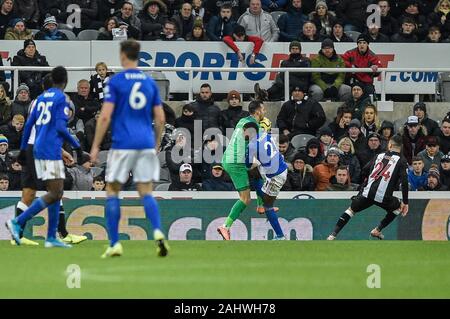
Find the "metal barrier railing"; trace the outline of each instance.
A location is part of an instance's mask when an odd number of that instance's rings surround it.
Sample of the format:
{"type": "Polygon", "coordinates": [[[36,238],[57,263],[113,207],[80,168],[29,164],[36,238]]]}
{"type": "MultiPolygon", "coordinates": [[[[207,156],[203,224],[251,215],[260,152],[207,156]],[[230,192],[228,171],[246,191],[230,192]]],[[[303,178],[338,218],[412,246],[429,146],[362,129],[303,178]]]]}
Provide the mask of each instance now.
{"type": "MultiPolygon", "coordinates": [[[[289,72],[302,73],[318,72],[337,73],[373,73],[372,68],[254,68],[208,67],[207,68],[201,67],[139,67],[140,70],[145,71],[170,72],[188,72],[189,87],[188,88],[189,100],[193,100],[193,88],[194,72],[267,72],[284,72],[284,81],[285,79],[284,92],[285,100],[289,100],[289,72]]],[[[378,68],[377,73],[380,73],[381,79],[380,101],[384,102],[386,99],[386,74],[392,72],[450,72],[450,68],[378,68]]],[[[15,93],[18,87],[19,71],[39,71],[43,72],[50,71],[54,68],[52,67],[10,66],[0,66],[0,70],[7,71],[13,71],[14,75],[13,88],[15,93]]],[[[96,71],[93,65],[88,67],[66,67],[67,71],[96,71]]],[[[119,71],[124,69],[119,66],[113,66],[108,68],[114,71],[119,71]]],[[[418,94],[412,91],[411,94],[418,94]]]]}

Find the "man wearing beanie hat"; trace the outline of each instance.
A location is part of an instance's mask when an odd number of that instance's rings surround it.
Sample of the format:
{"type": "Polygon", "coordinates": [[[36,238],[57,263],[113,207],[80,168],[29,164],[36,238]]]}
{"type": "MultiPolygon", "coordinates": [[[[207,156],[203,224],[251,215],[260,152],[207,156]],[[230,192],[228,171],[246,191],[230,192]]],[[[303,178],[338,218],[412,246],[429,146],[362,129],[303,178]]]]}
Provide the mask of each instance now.
{"type": "Polygon", "coordinates": [[[444,155],[441,160],[440,167],[440,180],[442,184],[446,186],[450,189],[450,153],[445,155],[444,155]]]}
{"type": "Polygon", "coordinates": [[[424,170],[428,172],[430,168],[433,164],[439,166],[441,161],[441,159],[444,155],[444,153],[439,150],[439,138],[435,136],[430,136],[429,134],[426,138],[426,148],[417,154],[423,159],[424,165],[424,170]]]}
{"type": "Polygon", "coordinates": [[[448,190],[447,186],[442,184],[440,178],[440,173],[437,165],[433,164],[428,173],[427,184],[422,188],[418,190],[425,191],[446,191],[448,190]]]}
{"type": "Polygon", "coordinates": [[[359,34],[357,41],[357,47],[346,52],[344,54],[342,57],[345,63],[345,68],[371,68],[373,72],[371,73],[356,73],[352,74],[350,79],[350,83],[357,81],[361,82],[365,86],[364,90],[367,95],[373,94],[375,93],[375,89],[373,85],[373,81],[374,77],[377,77],[379,73],[377,71],[380,66],[381,68],[381,62],[377,56],[369,49],[370,38],[364,34],[359,34]]]}
{"type": "Polygon", "coordinates": [[[30,99],[30,91],[27,85],[23,83],[21,84],[20,84],[16,92],[16,96],[14,102],[12,103],[11,110],[11,115],[13,116],[17,114],[18,114],[22,115],[25,119],[28,115],[28,111],[31,100],[30,99]]]}
{"type": "Polygon", "coordinates": [[[280,42],[290,42],[297,39],[298,37],[299,30],[302,30],[303,24],[309,20],[307,16],[304,14],[304,10],[302,8],[302,1],[296,0],[290,0],[285,14],[281,15],[278,19],[277,24],[280,29],[280,42]]]}
{"type": "Polygon", "coordinates": [[[256,57],[259,53],[264,41],[263,39],[257,36],[253,35],[247,35],[244,27],[238,24],[234,26],[233,32],[231,36],[224,36],[223,40],[238,56],[239,60],[243,63],[245,62],[245,58],[243,53],[240,50],[235,43],[235,41],[244,42],[252,42],[254,45],[252,52],[248,61],[248,65],[254,65],[256,57]]]}
{"type": "Polygon", "coordinates": [[[344,24],[342,20],[340,19],[336,19],[332,24],[332,30],[330,35],[330,39],[334,41],[335,43],[339,43],[354,42],[354,39],[353,39],[345,33],[343,28],[344,24]]]}
{"type": "Polygon", "coordinates": [[[68,38],[65,34],[58,30],[58,25],[55,17],[53,16],[47,16],[44,21],[43,25],[43,29],[37,33],[36,32],[35,39],[38,40],[68,40],[68,38]]]}
{"type": "Polygon", "coordinates": [[[5,36],[5,40],[21,40],[32,39],[33,37],[32,31],[25,26],[25,20],[21,18],[17,18],[10,21],[10,27],[6,31],[5,36]]]}
{"type": "Polygon", "coordinates": [[[314,191],[315,187],[314,178],[312,174],[313,168],[307,162],[308,158],[306,154],[302,152],[298,152],[294,157],[291,163],[293,168],[288,173],[287,180],[285,184],[282,189],[284,191],[314,191]]]}
{"type": "MultiPolygon", "coordinates": [[[[344,83],[345,77],[345,73],[312,72],[312,80],[314,84],[310,86],[310,94],[313,99],[317,101],[322,101],[324,97],[328,99],[343,101],[348,100],[351,96],[351,90],[349,86],[344,83]]],[[[316,57],[312,59],[311,64],[312,68],[343,68],[345,65],[343,60],[340,56],[336,54],[333,41],[328,38],[323,40],[321,45],[321,49],[316,57]]]]}
{"type": "Polygon", "coordinates": [[[331,185],[331,178],[336,175],[336,171],[339,163],[341,152],[337,147],[331,147],[328,151],[325,159],[322,163],[315,166],[313,170],[313,174],[316,185],[315,191],[323,191],[327,189],[327,187],[331,185]]]}
{"type": "MultiPolygon", "coordinates": [[[[35,42],[30,39],[24,41],[24,48],[18,51],[16,56],[13,57],[12,66],[49,66],[45,56],[42,55],[37,51],[35,42]]],[[[42,79],[45,73],[36,71],[19,71],[19,83],[25,83],[29,87],[30,93],[30,99],[36,98],[42,91],[42,79]]]]}
{"type": "Polygon", "coordinates": [[[227,97],[228,107],[227,109],[221,111],[220,120],[222,133],[225,135],[226,133],[226,129],[235,128],[239,120],[250,115],[248,111],[243,110],[241,103],[241,97],[239,91],[233,90],[228,93],[227,97]]]}
{"type": "Polygon", "coordinates": [[[437,122],[432,119],[428,117],[426,106],[427,105],[423,102],[418,102],[414,105],[413,109],[414,115],[418,117],[419,121],[420,124],[426,128],[428,136],[429,135],[438,135],[439,133],[439,126],[437,122]]]}
{"type": "MultiPolygon", "coordinates": [[[[267,100],[274,101],[283,99],[284,95],[284,73],[278,73],[272,86],[267,90],[261,89],[259,83],[256,83],[254,87],[255,94],[255,98],[263,101],[267,100]]],[[[312,65],[308,58],[302,56],[301,51],[301,44],[297,41],[292,41],[290,45],[289,58],[282,61],[280,67],[283,68],[308,68],[312,65]]],[[[306,94],[310,85],[310,73],[303,73],[289,72],[289,78],[290,92],[294,87],[298,87],[306,94]]]]}
{"type": "Polygon", "coordinates": [[[359,120],[355,118],[351,120],[347,128],[347,132],[346,136],[350,138],[352,142],[355,149],[355,154],[358,154],[366,149],[367,145],[365,137],[361,131],[361,124],[359,120]]]}

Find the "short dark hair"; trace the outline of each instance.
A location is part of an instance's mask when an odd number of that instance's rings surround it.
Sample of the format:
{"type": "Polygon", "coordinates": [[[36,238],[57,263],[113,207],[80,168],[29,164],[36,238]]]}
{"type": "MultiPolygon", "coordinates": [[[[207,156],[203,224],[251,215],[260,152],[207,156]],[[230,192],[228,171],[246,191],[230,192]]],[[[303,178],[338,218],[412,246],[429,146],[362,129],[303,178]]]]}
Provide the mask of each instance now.
{"type": "Polygon", "coordinates": [[[346,170],[349,174],[349,171],[348,166],[344,165],[339,165],[337,169],[338,170],[346,170]]]}
{"type": "Polygon", "coordinates": [[[0,174],[0,180],[8,180],[9,182],[9,178],[7,174],[0,174]]]}
{"type": "Polygon", "coordinates": [[[279,136],[279,144],[282,144],[289,143],[289,139],[287,135],[281,134],[279,136]]]}
{"type": "Polygon", "coordinates": [[[105,182],[105,179],[103,175],[99,175],[93,178],[93,183],[95,183],[97,181],[105,182]]]}
{"type": "Polygon", "coordinates": [[[49,73],[44,76],[42,84],[45,91],[53,87],[53,82],[51,73],[49,73]]]}
{"type": "Polygon", "coordinates": [[[232,10],[232,6],[231,3],[227,2],[225,4],[224,2],[220,8],[221,9],[228,9],[232,10]]]}
{"type": "Polygon", "coordinates": [[[121,8],[123,8],[126,4],[127,6],[127,4],[132,6],[134,10],[134,5],[130,2],[129,1],[125,1],[122,5],[121,8]]]}
{"type": "Polygon", "coordinates": [[[68,77],[67,70],[62,66],[56,66],[51,72],[51,79],[53,83],[53,85],[63,85],[67,83],[68,77]]]}
{"type": "Polygon", "coordinates": [[[251,115],[256,113],[257,110],[262,107],[263,103],[263,102],[258,100],[254,100],[249,103],[248,108],[249,112],[251,115]]]}
{"type": "Polygon", "coordinates": [[[127,41],[122,41],[120,44],[120,52],[124,54],[129,60],[133,61],[137,61],[139,59],[140,47],[140,43],[134,40],[125,40],[127,41]]]}
{"type": "Polygon", "coordinates": [[[164,27],[166,24],[170,24],[176,28],[174,29],[178,29],[177,26],[176,22],[175,22],[171,20],[166,20],[164,23],[164,27]]]}
{"type": "Polygon", "coordinates": [[[244,131],[248,129],[252,128],[256,131],[258,131],[258,125],[254,122],[249,122],[245,124],[244,123],[243,129],[244,131]]]}
{"type": "Polygon", "coordinates": [[[413,156],[412,158],[412,162],[419,161],[420,161],[424,162],[423,158],[419,156],[413,156]]]}
{"type": "Polygon", "coordinates": [[[211,88],[210,84],[206,83],[204,83],[199,87],[202,88],[207,88],[211,89],[211,88]]]}
{"type": "Polygon", "coordinates": [[[401,148],[403,144],[403,140],[401,135],[397,134],[393,135],[390,139],[390,140],[393,145],[398,147],[401,148]]]}

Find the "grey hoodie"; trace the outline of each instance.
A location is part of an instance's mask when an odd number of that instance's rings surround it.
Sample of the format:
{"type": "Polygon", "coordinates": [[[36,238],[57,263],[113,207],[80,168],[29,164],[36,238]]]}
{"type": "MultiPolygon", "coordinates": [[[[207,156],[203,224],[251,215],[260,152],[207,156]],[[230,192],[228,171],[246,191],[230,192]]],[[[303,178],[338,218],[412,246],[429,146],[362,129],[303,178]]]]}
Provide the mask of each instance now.
{"type": "Polygon", "coordinates": [[[273,19],[271,15],[263,10],[261,12],[259,15],[253,15],[248,8],[245,13],[241,15],[237,22],[245,28],[247,35],[257,36],[261,38],[267,42],[277,42],[279,35],[279,29],[273,19]]]}

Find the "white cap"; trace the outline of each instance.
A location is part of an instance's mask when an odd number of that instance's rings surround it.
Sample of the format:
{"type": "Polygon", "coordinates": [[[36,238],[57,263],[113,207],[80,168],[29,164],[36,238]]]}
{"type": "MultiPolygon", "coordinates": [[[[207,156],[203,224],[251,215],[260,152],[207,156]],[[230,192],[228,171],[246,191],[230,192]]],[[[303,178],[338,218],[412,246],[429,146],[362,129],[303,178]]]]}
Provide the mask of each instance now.
{"type": "Polygon", "coordinates": [[[409,116],[407,122],[407,124],[419,124],[419,121],[417,116],[409,116]]]}
{"type": "Polygon", "coordinates": [[[188,170],[192,172],[192,166],[190,164],[184,163],[186,164],[182,164],[180,167],[179,172],[185,172],[183,171],[188,170]]]}

